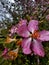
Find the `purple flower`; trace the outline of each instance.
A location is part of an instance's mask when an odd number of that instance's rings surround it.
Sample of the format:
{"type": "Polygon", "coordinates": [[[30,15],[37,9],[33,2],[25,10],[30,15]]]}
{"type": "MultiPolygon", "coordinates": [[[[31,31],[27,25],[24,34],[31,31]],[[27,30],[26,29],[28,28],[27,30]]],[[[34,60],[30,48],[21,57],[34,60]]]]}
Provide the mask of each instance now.
{"type": "Polygon", "coordinates": [[[44,57],[45,54],[42,43],[40,42],[45,41],[49,41],[49,31],[44,30],[42,31],[38,31],[38,21],[36,20],[30,20],[29,24],[28,22],[27,24],[25,20],[23,24],[22,21],[20,25],[20,23],[16,24],[19,25],[15,27],[17,27],[16,33],[21,36],[23,37],[22,43],[21,47],[22,46],[23,53],[26,54],[31,54],[32,52],[36,55],[38,55],[44,57]],[[24,25],[24,23],[25,23],[25,24],[24,25]]]}
{"type": "Polygon", "coordinates": [[[9,57],[7,53],[8,53],[8,48],[5,48],[3,51],[1,56],[5,59],[9,59],[9,57]]]}
{"type": "Polygon", "coordinates": [[[19,47],[14,50],[10,50],[9,52],[8,48],[5,48],[3,51],[1,56],[5,59],[8,59],[13,60],[17,58],[18,54],[19,47]]]}
{"type": "Polygon", "coordinates": [[[7,54],[8,50],[8,48],[5,48],[3,52],[2,51],[2,56],[5,56],[7,54]]]}

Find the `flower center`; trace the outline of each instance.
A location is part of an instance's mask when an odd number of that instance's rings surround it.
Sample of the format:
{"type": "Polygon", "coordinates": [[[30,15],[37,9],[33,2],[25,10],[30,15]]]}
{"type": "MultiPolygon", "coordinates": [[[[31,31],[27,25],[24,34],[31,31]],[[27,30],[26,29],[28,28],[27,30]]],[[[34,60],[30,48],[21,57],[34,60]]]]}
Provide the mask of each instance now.
{"type": "Polygon", "coordinates": [[[10,59],[14,60],[18,55],[16,52],[10,51],[8,54],[10,58],[10,59]]]}
{"type": "Polygon", "coordinates": [[[34,33],[30,36],[33,38],[39,38],[40,36],[38,31],[34,31],[34,33]]]}

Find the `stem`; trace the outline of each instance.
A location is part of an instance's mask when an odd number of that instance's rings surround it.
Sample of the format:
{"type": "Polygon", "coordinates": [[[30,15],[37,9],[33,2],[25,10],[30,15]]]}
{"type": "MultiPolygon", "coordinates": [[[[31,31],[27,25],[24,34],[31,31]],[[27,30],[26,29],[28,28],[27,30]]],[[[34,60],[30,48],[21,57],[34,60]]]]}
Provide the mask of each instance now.
{"type": "Polygon", "coordinates": [[[38,55],[37,58],[37,65],[40,65],[40,61],[38,55]]]}
{"type": "Polygon", "coordinates": [[[44,11],[42,15],[44,15],[49,8],[48,6],[45,11],[44,11]]]}

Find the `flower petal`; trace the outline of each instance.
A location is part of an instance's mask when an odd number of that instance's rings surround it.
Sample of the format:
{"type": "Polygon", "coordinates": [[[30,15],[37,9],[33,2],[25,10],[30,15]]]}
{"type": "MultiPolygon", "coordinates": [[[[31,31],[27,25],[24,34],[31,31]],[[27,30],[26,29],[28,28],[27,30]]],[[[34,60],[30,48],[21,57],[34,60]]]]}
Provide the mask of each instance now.
{"type": "Polygon", "coordinates": [[[38,39],[42,41],[49,41],[49,31],[44,30],[40,32],[40,37],[38,39]]]}
{"type": "Polygon", "coordinates": [[[17,34],[23,37],[28,37],[30,34],[28,30],[26,25],[23,25],[18,27],[16,33],[17,31],[17,34]]]}
{"type": "Polygon", "coordinates": [[[18,24],[18,26],[25,25],[27,24],[27,20],[20,20],[18,24]]]}
{"type": "Polygon", "coordinates": [[[32,49],[35,55],[38,55],[44,57],[45,53],[43,47],[41,43],[41,41],[33,39],[35,40],[33,40],[32,49]]]}
{"type": "Polygon", "coordinates": [[[8,55],[11,60],[15,60],[16,59],[18,55],[19,47],[14,50],[8,52],[8,55]]]}
{"type": "Polygon", "coordinates": [[[31,20],[29,23],[28,27],[29,31],[33,33],[35,30],[38,30],[38,21],[36,20],[31,20]]]}
{"type": "Polygon", "coordinates": [[[2,51],[2,56],[5,56],[7,54],[8,50],[8,48],[5,48],[3,52],[2,51]]]}
{"type": "Polygon", "coordinates": [[[17,31],[17,27],[18,28],[23,25],[26,25],[27,24],[27,20],[20,20],[22,21],[18,21],[20,22],[14,26],[13,25],[9,31],[10,31],[9,37],[10,35],[11,37],[13,33],[14,35],[17,31]]]}
{"type": "Polygon", "coordinates": [[[11,35],[12,34],[16,32],[16,26],[12,26],[10,30],[11,35]]]}
{"type": "Polygon", "coordinates": [[[29,39],[24,39],[22,42],[22,49],[24,54],[30,54],[31,52],[30,46],[31,44],[31,38],[27,38],[29,39]]]}
{"type": "Polygon", "coordinates": [[[10,38],[8,35],[5,41],[6,44],[8,44],[14,41],[14,42],[18,41],[14,38],[10,38]]]}

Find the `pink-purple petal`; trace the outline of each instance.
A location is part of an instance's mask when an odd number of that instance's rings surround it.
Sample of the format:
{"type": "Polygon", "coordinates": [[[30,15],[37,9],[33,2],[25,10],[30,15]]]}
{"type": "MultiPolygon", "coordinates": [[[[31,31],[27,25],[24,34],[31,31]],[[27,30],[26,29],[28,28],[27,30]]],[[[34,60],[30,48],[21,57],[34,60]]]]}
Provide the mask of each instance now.
{"type": "Polygon", "coordinates": [[[30,48],[31,42],[31,38],[27,38],[29,39],[23,39],[22,44],[22,49],[24,54],[31,54],[31,49],[30,48]]]}
{"type": "Polygon", "coordinates": [[[28,25],[28,27],[29,31],[33,33],[35,30],[38,30],[38,21],[36,20],[31,20],[28,25]]]}
{"type": "Polygon", "coordinates": [[[12,34],[16,33],[16,26],[12,26],[10,30],[11,35],[12,34]]]}
{"type": "Polygon", "coordinates": [[[34,39],[32,45],[32,49],[35,55],[40,55],[38,56],[44,57],[45,53],[43,47],[41,43],[41,41],[37,40],[34,39]]]}
{"type": "Polygon", "coordinates": [[[18,35],[24,37],[29,37],[30,33],[28,30],[26,25],[21,25],[23,26],[18,27],[16,32],[17,32],[18,35]]]}
{"type": "Polygon", "coordinates": [[[21,27],[23,25],[27,25],[27,20],[20,20],[18,24],[14,25],[18,28],[21,27]]]}
{"type": "Polygon", "coordinates": [[[23,25],[27,25],[27,20],[23,19],[25,20],[21,19],[23,20],[20,20],[18,24],[19,26],[23,25]]]}
{"type": "Polygon", "coordinates": [[[9,36],[11,36],[13,34],[17,33],[17,28],[19,28],[23,25],[27,25],[27,20],[23,19],[25,20],[20,20],[19,23],[14,26],[11,27],[9,36]]]}
{"type": "Polygon", "coordinates": [[[49,41],[49,31],[44,30],[40,32],[40,37],[38,39],[42,41],[49,41]]]}
{"type": "Polygon", "coordinates": [[[8,48],[5,48],[3,52],[2,51],[2,56],[5,56],[7,54],[8,50],[8,48]]]}

